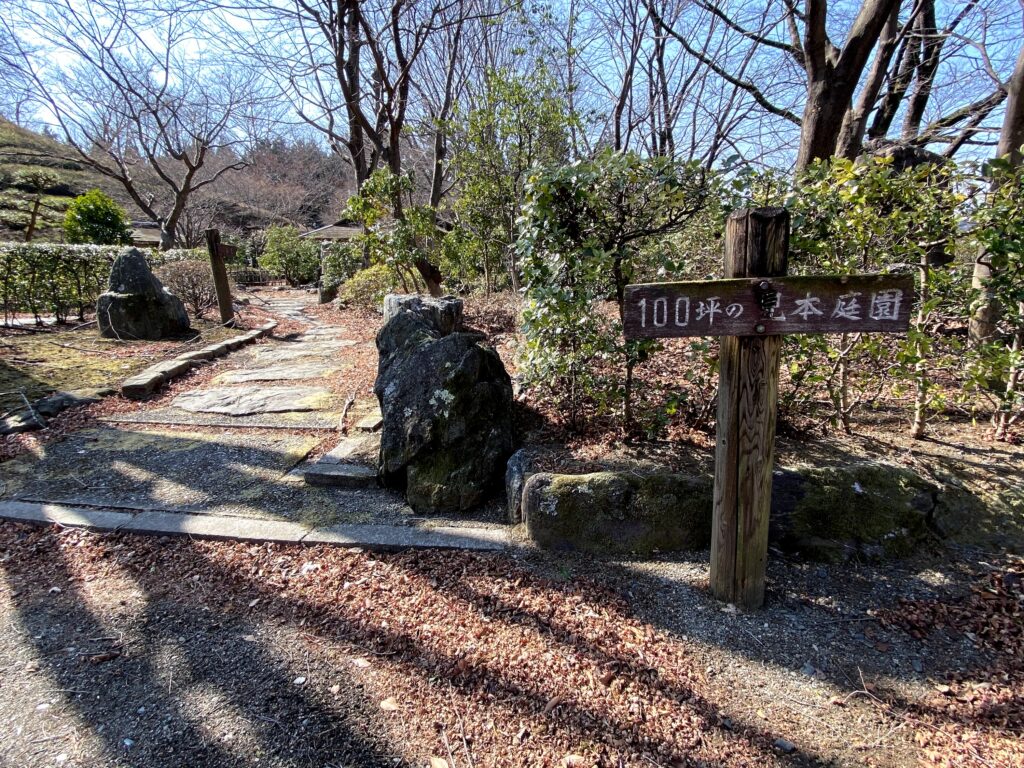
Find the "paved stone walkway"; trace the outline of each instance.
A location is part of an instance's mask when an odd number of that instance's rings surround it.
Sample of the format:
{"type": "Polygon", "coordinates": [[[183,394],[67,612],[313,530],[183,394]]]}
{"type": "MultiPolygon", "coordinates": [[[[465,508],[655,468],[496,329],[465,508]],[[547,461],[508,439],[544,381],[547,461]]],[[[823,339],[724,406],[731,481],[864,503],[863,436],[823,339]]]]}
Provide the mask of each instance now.
{"type": "Polygon", "coordinates": [[[159,532],[251,538],[275,538],[284,534],[289,541],[329,541],[370,546],[431,546],[444,539],[429,532],[444,528],[456,547],[461,540],[474,548],[493,548],[507,541],[506,528],[484,514],[472,519],[425,519],[417,517],[399,496],[376,486],[375,475],[379,420],[375,402],[357,402],[352,411],[359,425],[350,439],[338,432],[345,396],[326,385],[345,373],[345,351],[366,342],[343,338],[339,328],[324,324],[301,311],[316,298],[291,292],[266,299],[271,311],[302,323],[306,329],[295,337],[272,338],[213,362],[218,373],[207,383],[178,395],[170,404],[107,418],[104,427],[72,433],[67,439],[47,446],[40,456],[27,455],[5,463],[0,470],[0,517],[46,520],[46,510],[74,510],[55,521],[141,531],[148,526],[159,532]],[[336,446],[316,463],[305,460],[325,434],[338,436],[336,446]]]}

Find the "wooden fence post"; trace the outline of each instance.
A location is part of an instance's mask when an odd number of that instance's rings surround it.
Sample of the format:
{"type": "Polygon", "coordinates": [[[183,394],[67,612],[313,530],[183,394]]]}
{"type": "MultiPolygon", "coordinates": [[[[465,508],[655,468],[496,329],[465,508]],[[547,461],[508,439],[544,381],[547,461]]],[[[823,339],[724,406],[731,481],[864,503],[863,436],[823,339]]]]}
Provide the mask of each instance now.
{"type": "Polygon", "coordinates": [[[220,234],[218,229],[207,229],[205,233],[217,297],[218,306],[221,320],[225,326],[234,326],[233,306],[228,277],[222,247],[220,243],[220,234]]]}
{"type": "MultiPolygon", "coordinates": [[[[749,609],[760,608],[764,599],[768,527],[770,513],[781,335],[725,337],[721,341],[711,562],[711,588],[716,598],[749,609]]],[[[786,274],[789,233],[789,213],[783,208],[739,209],[727,219],[725,237],[725,278],[782,276],[786,274]]]]}

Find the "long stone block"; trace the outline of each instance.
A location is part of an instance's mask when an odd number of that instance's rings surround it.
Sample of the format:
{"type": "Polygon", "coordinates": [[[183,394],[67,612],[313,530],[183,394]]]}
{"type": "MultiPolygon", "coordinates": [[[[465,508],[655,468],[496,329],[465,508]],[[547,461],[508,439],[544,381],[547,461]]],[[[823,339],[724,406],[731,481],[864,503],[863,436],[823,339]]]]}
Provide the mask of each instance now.
{"type": "Polygon", "coordinates": [[[191,370],[193,366],[192,362],[188,360],[183,360],[179,358],[175,358],[157,364],[147,369],[144,373],[157,373],[162,375],[166,381],[178,377],[191,370]]]}
{"type": "Polygon", "coordinates": [[[298,543],[309,530],[294,522],[223,516],[196,515],[159,511],[140,512],[123,530],[131,532],[165,535],[181,535],[217,539],[248,539],[289,543],[298,543]]]}
{"type": "Polygon", "coordinates": [[[110,531],[123,529],[133,520],[132,513],[73,507],[59,504],[27,502],[6,501],[0,503],[0,518],[16,521],[41,524],[54,524],[70,527],[85,527],[93,530],[110,531]]]}
{"type": "Polygon", "coordinates": [[[213,358],[213,354],[209,350],[209,348],[202,349],[184,353],[173,359],[180,360],[186,360],[192,362],[199,362],[208,361],[213,358]]]}
{"type": "Polygon", "coordinates": [[[313,529],[302,539],[303,544],[326,544],[365,547],[369,549],[385,551],[399,551],[407,549],[425,549],[429,548],[485,550],[492,551],[506,549],[509,545],[507,533],[503,530],[479,528],[422,528],[407,526],[340,524],[330,527],[313,529]]]}
{"type": "Polygon", "coordinates": [[[148,370],[124,381],[121,386],[121,392],[124,397],[131,399],[141,399],[160,388],[165,381],[163,374],[148,370]]]}

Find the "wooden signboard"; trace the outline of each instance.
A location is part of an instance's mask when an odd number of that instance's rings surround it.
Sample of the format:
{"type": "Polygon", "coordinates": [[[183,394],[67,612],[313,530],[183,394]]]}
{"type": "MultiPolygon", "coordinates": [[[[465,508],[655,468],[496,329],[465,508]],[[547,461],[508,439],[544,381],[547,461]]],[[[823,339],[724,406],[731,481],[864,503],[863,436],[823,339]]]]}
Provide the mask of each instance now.
{"type": "Polygon", "coordinates": [[[656,338],[702,336],[751,336],[799,333],[898,332],[908,329],[912,306],[914,283],[912,275],[846,275],[842,276],[795,276],[633,285],[625,289],[625,338],[656,338]]]}
{"type": "Polygon", "coordinates": [[[781,338],[788,333],[899,332],[908,329],[914,294],[912,275],[786,276],[790,215],[782,208],[736,210],[726,222],[724,280],[627,286],[625,297],[624,334],[629,339],[701,336],[721,336],[711,563],[711,588],[717,598],[750,609],[763,605],[781,338]]]}

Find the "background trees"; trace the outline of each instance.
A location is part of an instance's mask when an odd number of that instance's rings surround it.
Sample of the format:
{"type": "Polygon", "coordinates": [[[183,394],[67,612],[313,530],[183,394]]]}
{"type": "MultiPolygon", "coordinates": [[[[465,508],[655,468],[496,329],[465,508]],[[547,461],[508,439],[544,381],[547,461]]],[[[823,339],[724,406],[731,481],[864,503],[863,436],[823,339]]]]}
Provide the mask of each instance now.
{"type": "MultiPolygon", "coordinates": [[[[218,64],[203,50],[194,19],[180,13],[154,13],[129,5],[127,0],[105,0],[84,5],[69,0],[50,0],[26,6],[16,20],[45,42],[49,56],[36,56],[18,42],[19,68],[30,81],[43,114],[67,144],[69,156],[120,185],[137,209],[160,226],[162,249],[172,248],[179,237],[178,228],[192,195],[245,163],[232,150],[245,141],[243,115],[252,114],[254,95],[250,73],[218,64]]],[[[13,35],[10,21],[5,21],[9,35],[13,35]]]]}

